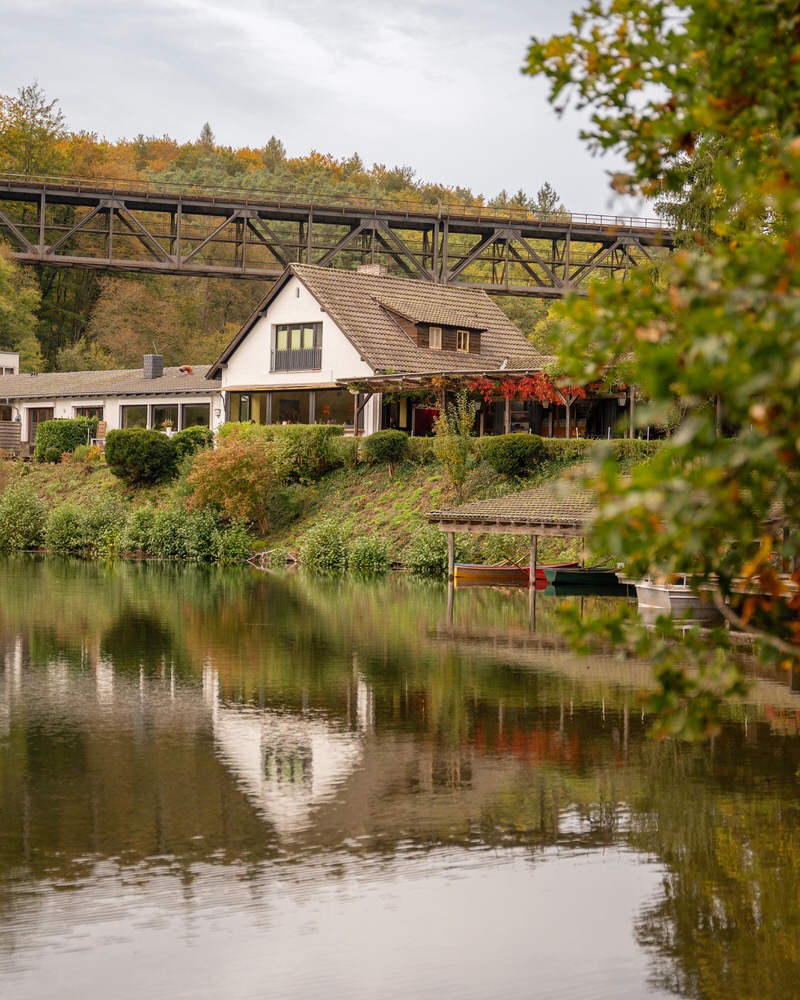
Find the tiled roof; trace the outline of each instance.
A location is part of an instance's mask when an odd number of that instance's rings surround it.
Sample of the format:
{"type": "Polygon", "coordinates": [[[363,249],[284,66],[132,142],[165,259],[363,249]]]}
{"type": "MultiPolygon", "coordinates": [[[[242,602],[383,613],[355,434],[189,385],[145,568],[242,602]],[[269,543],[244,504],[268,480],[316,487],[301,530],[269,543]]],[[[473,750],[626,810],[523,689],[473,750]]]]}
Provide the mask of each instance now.
{"type": "Polygon", "coordinates": [[[396,371],[441,371],[449,368],[483,370],[488,366],[499,367],[505,358],[530,356],[532,365],[539,355],[522,333],[484,291],[466,287],[446,286],[415,280],[314,266],[294,264],[292,270],[320,302],[375,372],[396,371]],[[472,329],[481,329],[481,353],[473,355],[446,351],[432,351],[415,346],[380,304],[401,299],[405,309],[420,315],[450,315],[471,318],[472,329]]]}
{"type": "Polygon", "coordinates": [[[220,380],[210,380],[205,377],[211,366],[192,366],[192,374],[181,372],[178,367],[165,368],[161,377],[150,379],[143,378],[143,369],[104,371],[89,371],[8,375],[0,376],[0,399],[46,399],[58,397],[83,398],[103,398],[113,396],[147,396],[206,395],[221,388],[220,380]]]}
{"type": "Polygon", "coordinates": [[[477,372],[499,368],[507,358],[514,357],[519,368],[540,368],[542,357],[522,333],[483,290],[468,287],[440,285],[425,281],[301,264],[291,264],[210,369],[216,376],[292,275],[296,275],[314,296],[376,373],[395,372],[439,373],[452,370],[477,372]],[[385,305],[422,322],[438,322],[443,325],[463,326],[481,331],[481,354],[421,349],[408,337],[388,311],[385,305]]]}
{"type": "Polygon", "coordinates": [[[462,524],[465,530],[473,529],[479,531],[481,526],[492,526],[539,527],[551,531],[561,528],[570,533],[577,533],[589,526],[597,511],[597,499],[594,493],[575,484],[561,481],[497,498],[477,501],[428,513],[428,521],[462,524]]]}

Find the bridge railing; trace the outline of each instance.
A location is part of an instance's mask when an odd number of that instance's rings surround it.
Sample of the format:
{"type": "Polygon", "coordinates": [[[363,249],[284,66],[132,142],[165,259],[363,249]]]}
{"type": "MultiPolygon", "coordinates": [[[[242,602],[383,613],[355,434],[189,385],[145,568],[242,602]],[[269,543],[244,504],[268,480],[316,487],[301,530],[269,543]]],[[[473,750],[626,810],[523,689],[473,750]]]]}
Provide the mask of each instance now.
{"type": "Polygon", "coordinates": [[[0,188],[20,186],[67,190],[88,195],[101,191],[117,197],[160,196],[182,199],[189,197],[255,208],[265,205],[276,208],[320,210],[345,214],[354,211],[434,217],[444,220],[452,218],[491,222],[548,222],[563,226],[608,227],[670,233],[672,227],[662,219],[625,215],[560,212],[544,213],[517,206],[431,202],[414,202],[388,197],[376,198],[330,194],[323,199],[305,198],[295,192],[259,190],[238,186],[213,186],[193,185],[177,189],[174,185],[144,177],[134,179],[78,178],[59,176],[10,174],[0,174],[0,188]]]}

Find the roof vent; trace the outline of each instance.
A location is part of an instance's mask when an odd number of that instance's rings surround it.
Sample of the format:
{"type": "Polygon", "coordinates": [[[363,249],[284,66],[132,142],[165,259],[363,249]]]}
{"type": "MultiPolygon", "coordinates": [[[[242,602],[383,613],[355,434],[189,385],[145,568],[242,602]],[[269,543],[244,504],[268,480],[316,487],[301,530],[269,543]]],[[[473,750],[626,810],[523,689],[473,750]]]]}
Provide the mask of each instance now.
{"type": "Polygon", "coordinates": [[[377,277],[388,276],[389,272],[387,266],[379,263],[372,263],[361,265],[357,268],[357,273],[369,275],[377,277]]]}
{"type": "Polygon", "coordinates": [[[150,380],[162,377],[164,367],[163,360],[163,356],[158,354],[149,354],[143,356],[143,379],[150,380]]]}

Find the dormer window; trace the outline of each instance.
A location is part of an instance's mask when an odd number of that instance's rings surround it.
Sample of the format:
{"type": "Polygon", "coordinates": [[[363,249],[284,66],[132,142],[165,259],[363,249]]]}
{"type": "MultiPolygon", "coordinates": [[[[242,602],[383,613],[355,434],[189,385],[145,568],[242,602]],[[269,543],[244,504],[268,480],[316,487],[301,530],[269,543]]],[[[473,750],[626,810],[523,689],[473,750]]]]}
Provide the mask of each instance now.
{"type": "Polygon", "coordinates": [[[456,352],[469,353],[470,349],[470,334],[469,330],[459,329],[456,332],[456,352]]]}
{"type": "Polygon", "coordinates": [[[432,350],[442,350],[442,328],[438,326],[431,326],[429,329],[429,348],[432,350]]]}

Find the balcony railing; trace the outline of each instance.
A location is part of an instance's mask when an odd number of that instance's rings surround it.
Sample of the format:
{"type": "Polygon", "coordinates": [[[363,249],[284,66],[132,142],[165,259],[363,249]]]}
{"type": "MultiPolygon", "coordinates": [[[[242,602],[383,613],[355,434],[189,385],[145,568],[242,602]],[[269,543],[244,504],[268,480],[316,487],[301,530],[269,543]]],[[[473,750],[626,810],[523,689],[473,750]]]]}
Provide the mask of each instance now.
{"type": "Polygon", "coordinates": [[[271,353],[271,371],[276,372],[314,370],[320,370],[322,349],[318,348],[278,350],[273,349],[271,353]]]}

